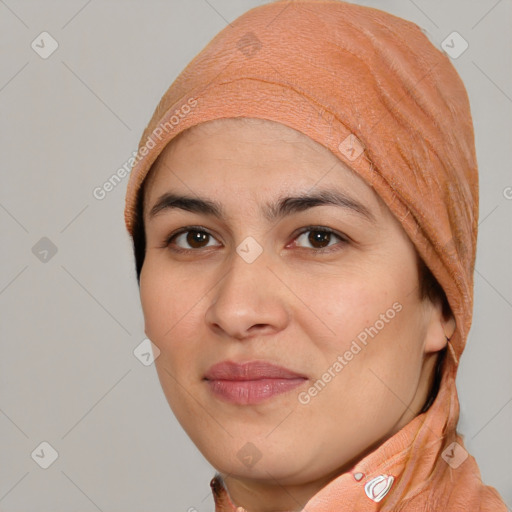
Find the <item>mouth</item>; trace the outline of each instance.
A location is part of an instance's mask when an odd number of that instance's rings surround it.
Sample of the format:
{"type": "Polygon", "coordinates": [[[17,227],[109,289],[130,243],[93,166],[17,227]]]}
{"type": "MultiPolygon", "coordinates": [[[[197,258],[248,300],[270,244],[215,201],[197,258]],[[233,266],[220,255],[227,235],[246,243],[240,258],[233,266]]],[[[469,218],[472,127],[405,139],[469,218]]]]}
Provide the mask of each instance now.
{"type": "Polygon", "coordinates": [[[307,382],[308,378],[304,375],[266,361],[257,360],[242,364],[229,361],[224,361],[213,366],[209,369],[204,378],[211,392],[218,398],[226,402],[244,405],[256,404],[287,392],[307,382]]]}

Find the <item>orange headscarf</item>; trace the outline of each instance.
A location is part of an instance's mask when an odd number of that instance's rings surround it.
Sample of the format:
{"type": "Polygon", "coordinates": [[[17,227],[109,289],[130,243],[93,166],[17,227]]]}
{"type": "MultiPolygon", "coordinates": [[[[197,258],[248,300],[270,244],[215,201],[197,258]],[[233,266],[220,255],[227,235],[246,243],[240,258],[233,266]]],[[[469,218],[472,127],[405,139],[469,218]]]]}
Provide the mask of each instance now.
{"type": "MultiPolygon", "coordinates": [[[[329,149],[366,181],[389,207],[444,290],[456,320],[456,330],[449,342],[439,392],[428,411],[419,415],[388,440],[313,496],[303,509],[309,512],[358,511],[388,511],[499,512],[508,510],[494,488],[483,485],[475,459],[465,451],[462,438],[456,431],[460,408],[454,379],[471,324],[473,304],[473,281],[478,219],[478,179],[472,120],[466,89],[447,56],[435,48],[417,25],[382,11],[339,1],[283,0],[254,8],[226,27],[197,55],[165,93],[143,135],[127,189],[125,215],[127,229],[132,235],[137,193],[150,168],[167,143],[181,131],[208,120],[240,116],[269,119],[298,130],[329,149]]],[[[217,512],[237,510],[219,478],[211,480],[217,512]]]]}

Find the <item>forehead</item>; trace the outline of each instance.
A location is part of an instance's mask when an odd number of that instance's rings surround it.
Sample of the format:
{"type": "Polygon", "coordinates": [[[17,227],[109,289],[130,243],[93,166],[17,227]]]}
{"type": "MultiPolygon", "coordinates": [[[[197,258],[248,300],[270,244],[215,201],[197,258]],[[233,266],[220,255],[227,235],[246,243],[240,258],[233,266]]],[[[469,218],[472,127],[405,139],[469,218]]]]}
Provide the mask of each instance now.
{"type": "Polygon", "coordinates": [[[152,167],[145,181],[144,205],[146,210],[158,195],[170,187],[182,192],[191,192],[187,184],[193,185],[193,192],[207,191],[213,188],[217,189],[222,176],[244,182],[246,187],[270,189],[280,184],[285,192],[292,185],[296,192],[310,190],[318,185],[336,185],[340,191],[350,192],[381,215],[389,212],[388,208],[370,185],[339,159],[328,149],[301,132],[277,122],[264,119],[246,118],[225,118],[201,123],[180,133],[166,146],[152,167]],[[215,170],[213,175],[208,170],[215,170]]]}

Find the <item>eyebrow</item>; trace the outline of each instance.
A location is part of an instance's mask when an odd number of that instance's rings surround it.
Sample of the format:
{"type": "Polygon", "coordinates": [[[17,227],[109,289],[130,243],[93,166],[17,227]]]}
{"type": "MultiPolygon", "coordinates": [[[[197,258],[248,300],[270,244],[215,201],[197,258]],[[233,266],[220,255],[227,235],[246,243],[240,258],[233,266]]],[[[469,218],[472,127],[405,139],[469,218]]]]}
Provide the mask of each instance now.
{"type": "MultiPolygon", "coordinates": [[[[288,215],[304,211],[315,206],[332,205],[346,209],[375,224],[377,219],[368,208],[356,200],[335,189],[324,189],[314,193],[280,198],[275,203],[266,203],[263,208],[263,215],[269,222],[273,222],[288,215]]],[[[222,219],[225,215],[221,204],[212,200],[171,193],[164,193],[157,201],[149,212],[149,218],[151,219],[161,212],[179,209],[199,214],[211,216],[222,219]]]]}

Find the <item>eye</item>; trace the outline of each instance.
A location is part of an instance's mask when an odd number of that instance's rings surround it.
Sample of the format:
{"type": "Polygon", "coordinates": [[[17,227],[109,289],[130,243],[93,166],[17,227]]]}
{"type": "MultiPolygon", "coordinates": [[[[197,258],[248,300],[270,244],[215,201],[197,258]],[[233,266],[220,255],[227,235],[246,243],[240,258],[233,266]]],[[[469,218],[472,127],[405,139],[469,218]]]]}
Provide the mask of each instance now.
{"type": "Polygon", "coordinates": [[[329,247],[337,244],[335,243],[331,244],[333,237],[341,241],[341,245],[347,243],[348,239],[340,234],[329,228],[317,226],[309,226],[303,230],[296,239],[296,244],[301,241],[310,244],[310,248],[315,249],[320,252],[329,247]]]}
{"type": "Polygon", "coordinates": [[[166,240],[165,247],[169,247],[180,243],[189,245],[189,247],[181,247],[179,244],[171,249],[179,252],[187,252],[196,249],[201,249],[212,245],[204,244],[214,237],[200,226],[188,226],[169,236],[166,240]]]}

